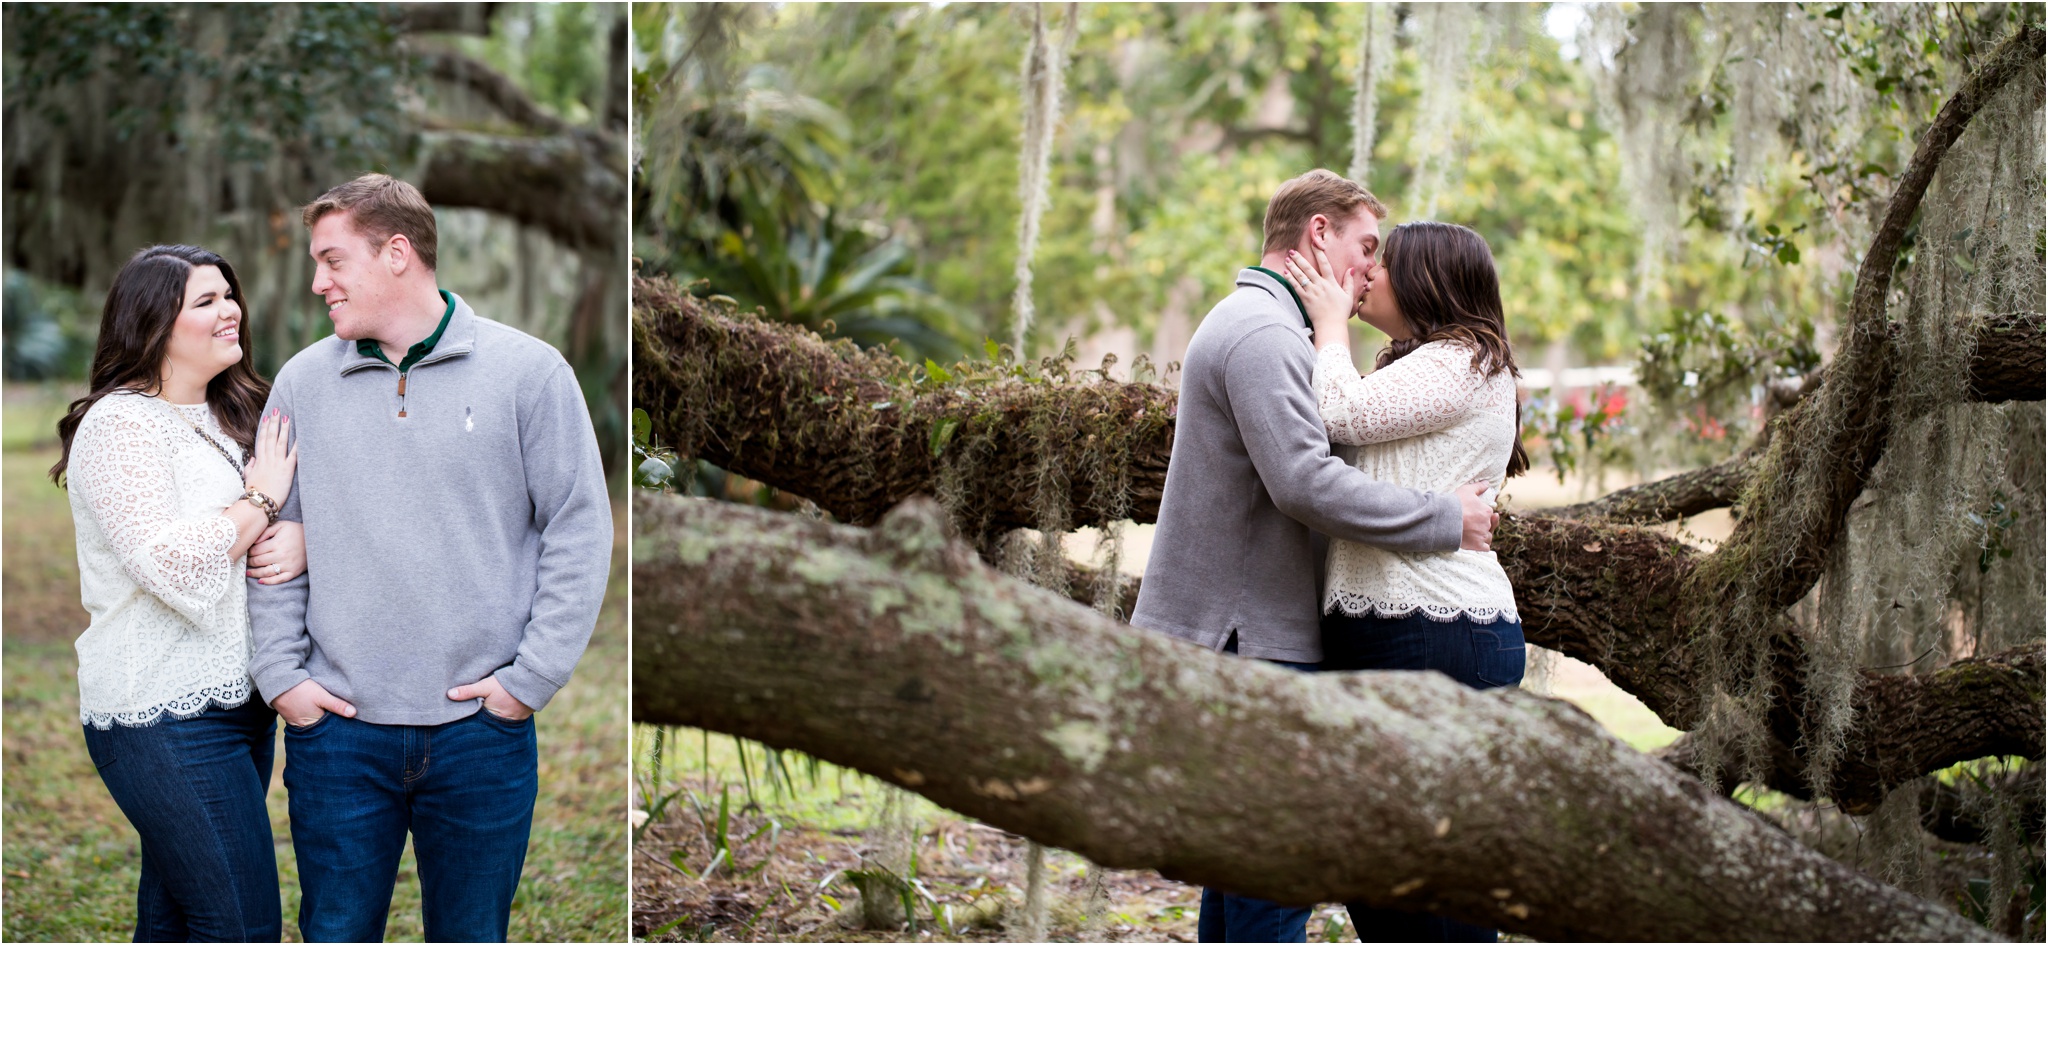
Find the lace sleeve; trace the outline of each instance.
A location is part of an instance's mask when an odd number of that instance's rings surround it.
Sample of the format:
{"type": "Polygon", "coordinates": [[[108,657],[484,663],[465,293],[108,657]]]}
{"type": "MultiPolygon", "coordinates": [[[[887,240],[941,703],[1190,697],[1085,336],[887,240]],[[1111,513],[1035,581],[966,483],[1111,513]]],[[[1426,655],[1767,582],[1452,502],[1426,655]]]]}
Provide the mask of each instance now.
{"type": "Polygon", "coordinates": [[[238,573],[228,555],[239,534],[234,522],[221,513],[181,518],[171,450],[156,431],[133,414],[117,409],[88,415],[74,437],[68,479],[124,568],[140,588],[202,628],[238,573]]]}
{"type": "Polygon", "coordinates": [[[1364,445],[1396,440],[1443,429],[1466,414],[1485,385],[1485,378],[1471,369],[1469,353],[1459,346],[1430,344],[1368,375],[1359,375],[1344,345],[1320,349],[1312,380],[1320,413],[1333,444],[1364,445]]]}

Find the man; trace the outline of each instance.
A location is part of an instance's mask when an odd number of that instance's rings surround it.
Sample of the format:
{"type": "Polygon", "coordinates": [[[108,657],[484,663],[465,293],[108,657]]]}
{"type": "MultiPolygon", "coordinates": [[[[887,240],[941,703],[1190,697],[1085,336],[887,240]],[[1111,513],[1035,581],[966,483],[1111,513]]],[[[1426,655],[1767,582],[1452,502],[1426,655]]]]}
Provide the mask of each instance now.
{"type": "Polygon", "coordinates": [[[435,215],[416,187],[372,173],[330,190],[303,209],[316,271],[311,290],[325,299],[336,334],[301,351],[280,370],[268,404],[292,418],[300,467],[280,517],[303,521],[308,569],[300,578],[249,588],[255,651],[250,674],[285,723],[290,818],[303,895],[298,924],[307,941],[381,941],[402,849],[413,836],[428,941],[503,941],[523,864],[538,786],[534,716],[566,684],[592,633],[606,585],[613,529],[596,439],[574,372],[555,348],[481,316],[437,284],[435,215]]]}
{"type": "MultiPolygon", "coordinates": [[[[1314,170],[1283,183],[1268,203],[1261,263],[1238,273],[1235,291],[1209,313],[1192,337],[1184,363],[1175,438],[1152,549],[1132,623],[1222,651],[1312,671],[1321,658],[1319,593],[1324,546],[1330,535],[1399,551],[1424,553],[1487,547],[1495,516],[1474,483],[1451,495],[1419,492],[1371,480],[1333,455],[1310,383],[1316,359],[1306,313],[1291,287],[1278,274],[1289,251],[1323,250],[1335,270],[1371,275],[1386,209],[1366,188],[1326,170],[1314,170]]],[[[1201,942],[1302,942],[1310,910],[1205,889],[1197,927],[1201,942]]]]}

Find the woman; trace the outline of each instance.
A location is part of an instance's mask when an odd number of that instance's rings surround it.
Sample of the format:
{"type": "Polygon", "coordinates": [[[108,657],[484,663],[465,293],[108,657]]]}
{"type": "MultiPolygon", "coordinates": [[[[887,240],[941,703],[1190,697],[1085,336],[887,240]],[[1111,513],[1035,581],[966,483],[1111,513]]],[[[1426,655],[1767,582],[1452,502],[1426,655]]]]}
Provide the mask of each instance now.
{"type": "MultiPolygon", "coordinates": [[[[1528,460],[1520,442],[1515,360],[1506,333],[1496,271],[1487,244],[1475,231],[1456,225],[1421,220],[1396,226],[1386,236],[1380,266],[1365,273],[1363,301],[1357,297],[1358,273],[1334,279],[1325,261],[1291,256],[1287,269],[1313,325],[1318,355],[1312,381],[1332,444],[1356,446],[1356,466],[1373,478],[1413,489],[1445,492],[1478,480],[1497,490],[1505,478],[1525,472],[1528,460]],[[1354,313],[1390,337],[1373,373],[1361,377],[1352,363],[1347,325],[1354,313]]],[[[1492,550],[1405,555],[1337,539],[1330,547],[1323,602],[1323,670],[1438,670],[1468,687],[1489,688],[1520,683],[1527,654],[1511,587],[1492,550]]],[[[1356,903],[1349,905],[1361,941],[1492,942],[1494,931],[1438,917],[1374,909],[1356,903]]]]}
{"type": "Polygon", "coordinates": [[[78,545],[82,598],[92,622],[78,641],[80,710],[88,752],[110,792],[142,838],[135,941],[277,941],[282,929],[274,849],[265,802],[273,758],[274,713],[251,693],[248,664],[251,647],[244,575],[275,584],[304,570],[303,536],[297,524],[277,524],[277,508],[290,491],[296,465],[285,417],[258,417],[269,391],[240,348],[241,290],[232,268],[216,254],[190,246],[154,246],[137,253],[117,274],[106,298],[88,392],[57,425],[63,453],[50,476],[68,489],[78,545]]]}

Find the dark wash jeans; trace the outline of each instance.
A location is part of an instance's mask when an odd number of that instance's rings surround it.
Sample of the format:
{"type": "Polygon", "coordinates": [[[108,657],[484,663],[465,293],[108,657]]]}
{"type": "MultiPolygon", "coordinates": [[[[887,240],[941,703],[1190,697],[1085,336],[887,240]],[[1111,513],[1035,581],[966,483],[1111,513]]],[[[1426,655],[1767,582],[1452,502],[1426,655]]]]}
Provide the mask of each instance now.
{"type": "MultiPolygon", "coordinates": [[[[1306,942],[1305,928],[1313,908],[1291,906],[1205,887],[1202,892],[1198,916],[1197,939],[1199,943],[1251,943],[1306,942]]],[[[1267,661],[1278,666],[1313,673],[1319,667],[1314,664],[1278,661],[1267,661]]],[[[1237,654],[1237,637],[1234,631],[1221,652],[1233,655],[1237,654]]]]}
{"type": "Polygon", "coordinates": [[[136,942],[278,942],[282,925],[274,841],[264,800],[274,764],[275,713],[253,695],[236,708],[211,707],[189,719],[164,718],[148,726],[83,727],[87,749],[105,785],[140,837],[142,854],[137,900],[136,942]]]}
{"type": "Polygon", "coordinates": [[[532,716],[516,724],[482,709],[465,719],[430,727],[379,725],[328,714],[307,727],[286,726],[285,780],[303,897],[297,924],[308,942],[381,942],[407,833],[411,833],[422,892],[425,936],[429,942],[503,942],[523,866],[538,788],[536,732],[532,716]]]}
{"type": "MultiPolygon", "coordinates": [[[[1481,625],[1463,617],[1442,623],[1417,613],[1401,618],[1324,616],[1322,627],[1324,670],[1436,670],[1466,686],[1480,689],[1519,684],[1526,668],[1526,648],[1520,624],[1503,619],[1481,625]]],[[[1376,909],[1355,900],[1346,904],[1361,942],[1497,942],[1496,931],[1433,915],[1376,909]]]]}

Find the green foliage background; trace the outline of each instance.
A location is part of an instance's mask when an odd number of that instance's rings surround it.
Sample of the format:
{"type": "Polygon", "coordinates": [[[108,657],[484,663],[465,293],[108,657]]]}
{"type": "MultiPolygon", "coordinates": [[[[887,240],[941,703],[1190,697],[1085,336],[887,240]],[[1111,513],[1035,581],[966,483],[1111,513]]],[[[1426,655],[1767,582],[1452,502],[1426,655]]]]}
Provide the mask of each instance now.
{"type": "MultiPolygon", "coordinates": [[[[451,130],[506,131],[503,120],[421,73],[421,55],[434,47],[464,54],[504,74],[542,110],[579,128],[599,125],[606,85],[625,75],[608,55],[608,29],[625,16],[624,5],[588,3],[499,5],[487,34],[408,33],[401,5],[346,3],[240,6],[8,3],[5,17],[8,264],[4,371],[8,380],[84,379],[93,349],[100,302],[115,269],[134,251],[155,242],[190,242],[216,250],[237,267],[248,301],[246,343],[260,371],[271,374],[291,354],[331,332],[323,308],[307,288],[312,274],[296,209],[319,192],[368,169],[418,179],[424,132],[451,130]],[[113,179],[119,208],[79,207],[54,188],[65,179],[113,179]]],[[[601,441],[615,450],[624,446],[625,259],[585,256],[502,214],[471,208],[441,208],[441,280],[484,314],[533,333],[564,351],[578,370],[601,441]],[[597,269],[620,288],[605,323],[578,332],[573,315],[580,290],[597,269]]]]}
{"type": "MultiPolygon", "coordinates": [[[[1820,364],[1875,208],[1972,46],[2014,18],[2002,5],[1926,5],[1905,17],[1862,4],[1789,4],[1777,34],[1798,48],[1769,51],[1722,7],[1621,5],[1620,15],[1639,31],[1653,16],[1677,20],[1683,61],[1658,92],[1668,97],[1674,199],[1660,206],[1631,194],[1614,104],[1602,100],[1583,5],[1486,5],[1456,62],[1427,62],[1423,5],[1377,5],[1377,143],[1366,180],[1400,221],[1425,216],[1472,225],[1493,246],[1521,362],[1645,366],[1660,430],[1630,447],[1636,466],[1695,464],[1725,456],[1754,430],[1758,385],[1820,364]],[[1767,127],[1740,109],[1749,86],[1814,99],[1767,127]],[[1448,135],[1423,134],[1422,100],[1430,90],[1457,97],[1448,135]],[[1448,172],[1426,216],[1424,167],[1434,159],[1448,172]],[[1705,389],[1684,372],[1737,372],[1705,389]],[[1660,220],[1676,227],[1661,250],[1651,232],[1660,220]],[[1803,345],[1766,344],[1804,330],[1803,345]],[[1692,337],[1704,324],[1727,336],[1692,337]]],[[[786,320],[848,333],[845,317],[787,306],[732,263],[821,214],[907,248],[912,260],[892,272],[917,290],[900,303],[931,329],[898,345],[910,356],[954,360],[1008,329],[1017,237],[1021,59],[1029,34],[1028,5],[793,4],[759,10],[712,4],[636,4],[635,96],[642,161],[636,249],[645,270],[666,271],[786,320]],[[721,157],[723,179],[686,176],[677,154],[721,157]]],[[[1344,171],[1366,4],[1083,4],[1054,150],[1050,203],[1034,265],[1037,356],[1069,334],[1127,327],[1146,346],[1175,302],[1198,318],[1257,254],[1263,204],[1279,181],[1316,165],[1344,171]]],[[[1530,416],[1542,434],[1613,457],[1599,403],[1539,401],[1530,416]]],[[[854,336],[881,345],[885,331],[854,336]]]]}

